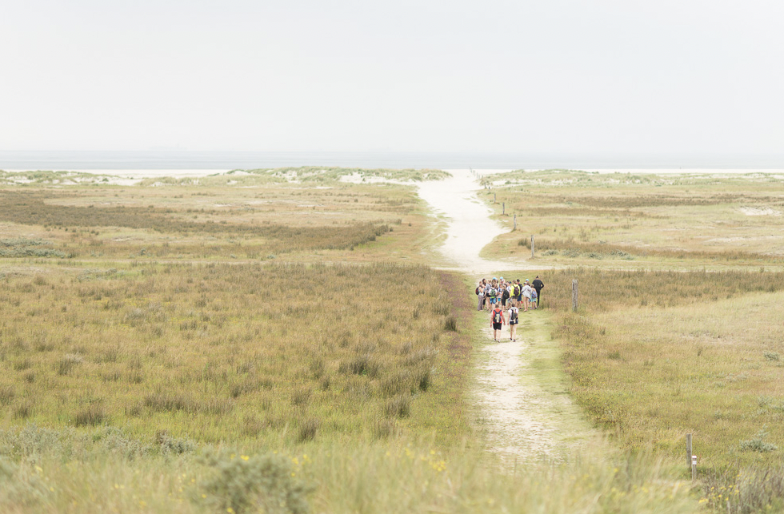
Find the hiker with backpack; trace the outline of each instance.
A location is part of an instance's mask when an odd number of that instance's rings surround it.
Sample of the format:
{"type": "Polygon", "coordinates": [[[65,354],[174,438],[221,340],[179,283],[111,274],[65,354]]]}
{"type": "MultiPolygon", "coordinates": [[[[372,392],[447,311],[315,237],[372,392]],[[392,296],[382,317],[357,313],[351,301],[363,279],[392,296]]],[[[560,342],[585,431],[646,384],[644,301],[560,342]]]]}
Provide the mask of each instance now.
{"type": "Polygon", "coordinates": [[[496,305],[491,313],[491,324],[493,328],[494,332],[494,341],[498,342],[498,337],[499,331],[501,331],[506,322],[505,316],[503,311],[499,305],[496,305]]]}
{"type": "Polygon", "coordinates": [[[493,278],[493,282],[492,280],[489,291],[490,304],[491,308],[495,306],[497,302],[498,292],[498,283],[496,278],[493,278]]]}
{"type": "Polygon", "coordinates": [[[509,287],[505,282],[502,287],[501,299],[502,307],[506,307],[507,303],[510,298],[510,294],[509,287]]]}
{"type": "Polygon", "coordinates": [[[512,296],[514,300],[518,303],[521,301],[521,288],[519,279],[517,279],[516,283],[513,283],[512,288],[512,296]]]}
{"type": "Polygon", "coordinates": [[[511,302],[511,306],[509,310],[510,341],[516,342],[516,328],[519,323],[519,310],[517,306],[517,301],[513,299],[511,302]]]}
{"type": "Polygon", "coordinates": [[[485,287],[482,281],[479,281],[478,285],[476,289],[476,293],[478,300],[478,311],[479,311],[483,310],[484,302],[485,291],[485,287]]]}

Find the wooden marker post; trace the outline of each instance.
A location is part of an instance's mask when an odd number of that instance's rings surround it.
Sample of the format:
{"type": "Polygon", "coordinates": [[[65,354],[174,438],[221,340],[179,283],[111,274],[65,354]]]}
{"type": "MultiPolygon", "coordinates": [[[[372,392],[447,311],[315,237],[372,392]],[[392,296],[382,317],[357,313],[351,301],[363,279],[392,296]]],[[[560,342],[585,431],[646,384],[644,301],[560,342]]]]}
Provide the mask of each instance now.
{"type": "Polygon", "coordinates": [[[687,467],[690,469],[692,465],[692,435],[693,434],[690,433],[686,434],[686,445],[687,467]]]}
{"type": "Polygon", "coordinates": [[[691,459],[691,465],[692,481],[696,480],[697,470],[697,456],[693,455],[691,459]]]}
{"type": "Polygon", "coordinates": [[[496,203],[496,194],[494,191],[494,203],[496,203]]]}
{"type": "Polygon", "coordinates": [[[514,221],[513,230],[516,230],[516,215],[515,213],[513,219],[514,221]]]}
{"type": "Polygon", "coordinates": [[[531,235],[531,257],[533,260],[534,256],[534,237],[535,236],[531,235]]]}
{"type": "Polygon", "coordinates": [[[502,203],[502,215],[505,215],[505,203],[506,202],[502,203]]]}
{"type": "Polygon", "coordinates": [[[572,286],[572,295],[573,311],[577,312],[578,306],[578,281],[577,279],[573,279],[572,286]]]}

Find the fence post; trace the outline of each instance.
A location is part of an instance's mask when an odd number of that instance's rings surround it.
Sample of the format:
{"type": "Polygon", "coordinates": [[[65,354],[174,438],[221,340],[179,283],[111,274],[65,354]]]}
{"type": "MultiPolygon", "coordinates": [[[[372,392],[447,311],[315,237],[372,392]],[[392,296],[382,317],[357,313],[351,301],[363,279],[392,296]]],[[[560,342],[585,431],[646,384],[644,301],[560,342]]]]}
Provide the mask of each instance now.
{"type": "Polygon", "coordinates": [[[531,235],[531,257],[533,260],[534,256],[534,235],[531,235]]]}
{"type": "Polygon", "coordinates": [[[503,202],[502,205],[502,215],[505,215],[505,202],[503,202]]]}
{"type": "Polygon", "coordinates": [[[496,203],[496,194],[494,191],[493,195],[494,193],[494,203],[496,203]]]}
{"type": "Polygon", "coordinates": [[[572,305],[573,311],[577,312],[578,307],[578,281],[577,279],[573,279],[572,286],[572,299],[573,307],[572,305]]]}
{"type": "Polygon", "coordinates": [[[686,434],[686,439],[687,467],[690,469],[692,465],[692,435],[693,434],[690,433],[686,434]]]}
{"type": "Polygon", "coordinates": [[[513,230],[516,230],[516,214],[514,214],[514,223],[513,230]]]}

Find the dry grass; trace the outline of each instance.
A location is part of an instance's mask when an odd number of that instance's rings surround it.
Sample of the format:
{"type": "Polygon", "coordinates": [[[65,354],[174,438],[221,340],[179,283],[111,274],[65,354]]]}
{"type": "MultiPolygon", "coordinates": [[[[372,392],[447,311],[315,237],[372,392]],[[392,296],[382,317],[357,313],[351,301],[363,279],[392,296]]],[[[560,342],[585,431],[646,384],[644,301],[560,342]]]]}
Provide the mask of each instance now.
{"type": "Polygon", "coordinates": [[[766,174],[727,176],[675,176],[600,174],[561,170],[549,170],[540,172],[515,172],[490,176],[486,180],[492,189],[479,196],[489,202],[497,196],[496,211],[500,215],[502,202],[506,207],[504,221],[516,213],[518,217],[518,232],[500,236],[489,249],[489,255],[529,257],[530,252],[519,245],[521,234],[528,240],[535,234],[538,261],[544,264],[563,262],[600,266],[628,266],[623,260],[641,260],[648,266],[698,266],[730,263],[736,265],[784,264],[784,182],[766,174]]]}
{"type": "MultiPolygon", "coordinates": [[[[161,429],[208,442],[232,438],[242,431],[246,416],[256,416],[269,432],[281,432],[302,418],[320,419],[320,433],[363,436],[388,409],[388,397],[424,396],[432,382],[440,381],[441,371],[435,368],[441,353],[447,353],[453,332],[445,330],[452,313],[441,308],[447,301],[442,278],[430,269],[379,264],[370,266],[226,265],[170,265],[129,268],[93,279],[81,281],[62,272],[49,274],[45,284],[21,276],[0,281],[0,298],[5,320],[0,335],[0,367],[8,370],[0,379],[3,401],[13,406],[34,401],[33,421],[49,426],[96,424],[106,421],[127,427],[134,436],[161,429]],[[82,405],[100,402],[100,414],[82,405]],[[26,394],[14,398],[14,391],[26,394]],[[36,380],[25,378],[32,372],[36,380]]],[[[399,405],[392,414],[404,417],[409,413],[408,403],[399,405]]]]}
{"type": "Polygon", "coordinates": [[[784,387],[780,355],[784,354],[784,330],[777,314],[784,299],[784,274],[764,272],[685,273],[615,272],[590,270],[569,270],[539,273],[545,282],[545,306],[560,312],[554,336],[565,341],[565,365],[573,380],[572,393],[594,420],[605,427],[625,447],[634,451],[652,450],[665,457],[682,460],[685,433],[694,433],[694,453],[698,455],[705,500],[714,508],[725,509],[728,500],[733,512],[753,512],[782,504],[783,498],[781,461],[784,444],[784,387]],[[579,313],[571,313],[571,277],[579,278],[581,305],[579,313]]]}
{"type": "Polygon", "coordinates": [[[52,188],[28,185],[0,189],[0,230],[3,234],[0,258],[31,263],[35,260],[68,258],[98,263],[120,260],[211,260],[264,261],[284,257],[287,261],[308,262],[372,262],[380,260],[423,264],[428,258],[421,251],[432,244],[426,214],[412,186],[388,184],[354,184],[335,181],[317,187],[305,188],[298,184],[272,181],[244,186],[207,184],[186,186],[165,184],[161,187],[73,186],[52,188]]]}

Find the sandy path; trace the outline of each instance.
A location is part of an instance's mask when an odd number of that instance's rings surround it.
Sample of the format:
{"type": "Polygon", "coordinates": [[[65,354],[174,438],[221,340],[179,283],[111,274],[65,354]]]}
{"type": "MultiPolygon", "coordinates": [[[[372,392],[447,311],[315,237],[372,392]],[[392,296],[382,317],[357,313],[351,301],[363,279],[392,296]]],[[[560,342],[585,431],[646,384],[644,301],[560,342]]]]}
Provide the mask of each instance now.
{"type": "Polygon", "coordinates": [[[493,211],[480,201],[476,194],[480,187],[474,176],[467,170],[449,170],[453,177],[442,181],[430,181],[419,184],[418,195],[425,200],[438,215],[447,218],[447,239],[439,250],[451,265],[455,269],[473,274],[489,274],[495,271],[513,268],[518,269],[527,269],[526,264],[487,260],[479,257],[479,251],[497,236],[509,230],[489,217],[493,211]]]}
{"type": "MultiPolygon", "coordinates": [[[[522,462],[540,458],[559,460],[590,440],[599,438],[568,394],[568,380],[561,367],[559,344],[550,339],[549,315],[545,310],[520,314],[521,322],[516,343],[509,341],[509,328],[504,326],[503,337],[499,343],[493,342],[488,313],[476,313],[482,319],[477,335],[477,365],[472,395],[476,403],[476,423],[484,432],[488,450],[506,459],[522,462]]],[[[477,276],[491,276],[501,270],[525,270],[531,267],[523,263],[492,261],[481,258],[478,252],[498,235],[508,230],[489,218],[492,211],[477,198],[476,192],[480,187],[468,170],[450,170],[454,178],[420,185],[419,194],[447,222],[447,238],[439,250],[457,269],[477,276]]]]}
{"type": "MultiPolygon", "coordinates": [[[[555,443],[553,436],[554,428],[537,415],[538,406],[534,400],[534,395],[530,388],[523,387],[521,380],[522,367],[527,363],[525,350],[528,345],[524,338],[514,342],[509,340],[506,329],[500,343],[489,343],[482,348],[480,358],[483,362],[479,365],[474,393],[480,408],[480,421],[484,423],[488,438],[489,450],[504,456],[523,457],[533,455],[552,456],[555,443]]],[[[487,339],[492,339],[492,331],[489,326],[481,330],[487,339]]]]}

